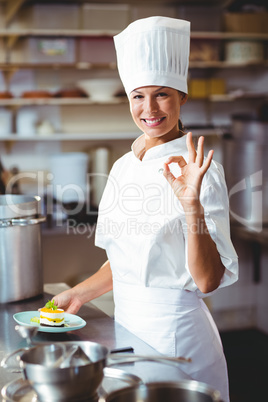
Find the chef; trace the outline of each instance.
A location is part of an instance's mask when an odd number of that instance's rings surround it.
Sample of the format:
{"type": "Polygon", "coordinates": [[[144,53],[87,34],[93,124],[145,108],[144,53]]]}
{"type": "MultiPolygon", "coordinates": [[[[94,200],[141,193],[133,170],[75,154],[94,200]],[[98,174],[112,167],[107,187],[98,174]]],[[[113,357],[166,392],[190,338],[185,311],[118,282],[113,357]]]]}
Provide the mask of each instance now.
{"type": "Polygon", "coordinates": [[[196,150],[190,133],[185,134],[180,119],[180,110],[187,100],[187,80],[189,56],[190,25],[188,21],[163,17],[151,17],[135,21],[114,38],[117,55],[119,73],[129,99],[131,116],[143,134],[135,140],[130,151],[118,160],[113,166],[100,203],[95,243],[106,250],[108,259],[96,274],[71,289],[56,296],[55,303],[70,313],[76,313],[84,303],[113,289],[115,305],[115,320],[164,355],[191,357],[192,363],[185,366],[185,370],[192,378],[206,383],[221,392],[222,401],[229,402],[228,377],[226,362],[219,334],[211,315],[202,299],[218,289],[233,284],[238,278],[238,267],[237,256],[230,239],[228,196],[222,167],[213,160],[213,150],[204,158],[204,138],[200,136],[196,150]]]}

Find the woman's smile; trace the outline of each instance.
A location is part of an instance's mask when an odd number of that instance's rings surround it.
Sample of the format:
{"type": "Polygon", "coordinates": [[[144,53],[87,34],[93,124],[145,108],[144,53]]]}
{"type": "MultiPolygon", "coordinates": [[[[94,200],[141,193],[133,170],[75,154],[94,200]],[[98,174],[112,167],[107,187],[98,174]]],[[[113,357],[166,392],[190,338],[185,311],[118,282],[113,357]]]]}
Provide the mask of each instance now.
{"type": "Polygon", "coordinates": [[[143,120],[148,127],[155,127],[161,124],[165,118],[166,117],[161,117],[163,118],[158,118],[144,119],[140,119],[143,120]]]}

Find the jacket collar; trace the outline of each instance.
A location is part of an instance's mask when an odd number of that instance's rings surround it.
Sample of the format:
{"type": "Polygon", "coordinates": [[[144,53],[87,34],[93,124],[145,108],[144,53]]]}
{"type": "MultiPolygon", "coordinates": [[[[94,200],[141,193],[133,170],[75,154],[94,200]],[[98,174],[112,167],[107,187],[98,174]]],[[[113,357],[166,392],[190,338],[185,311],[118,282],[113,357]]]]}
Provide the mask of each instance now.
{"type": "Polygon", "coordinates": [[[145,135],[143,134],[137,138],[133,143],[131,149],[137,159],[144,161],[151,160],[163,157],[169,155],[173,152],[174,154],[174,149],[176,150],[176,154],[180,153],[184,153],[186,149],[186,135],[173,140],[166,143],[161,144],[151,148],[145,152],[145,135]]]}

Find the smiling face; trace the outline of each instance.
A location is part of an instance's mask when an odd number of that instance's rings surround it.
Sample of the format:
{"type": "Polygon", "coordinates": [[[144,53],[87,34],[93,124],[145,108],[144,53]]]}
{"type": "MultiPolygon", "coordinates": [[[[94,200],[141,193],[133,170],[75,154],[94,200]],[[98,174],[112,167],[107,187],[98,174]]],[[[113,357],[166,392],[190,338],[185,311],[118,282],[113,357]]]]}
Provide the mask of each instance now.
{"type": "Polygon", "coordinates": [[[138,88],[131,92],[129,99],[132,117],[136,125],[145,133],[146,147],[147,148],[166,142],[170,141],[180,136],[179,131],[179,125],[180,107],[187,101],[187,95],[181,93],[175,89],[167,87],[149,86],[138,88]]]}

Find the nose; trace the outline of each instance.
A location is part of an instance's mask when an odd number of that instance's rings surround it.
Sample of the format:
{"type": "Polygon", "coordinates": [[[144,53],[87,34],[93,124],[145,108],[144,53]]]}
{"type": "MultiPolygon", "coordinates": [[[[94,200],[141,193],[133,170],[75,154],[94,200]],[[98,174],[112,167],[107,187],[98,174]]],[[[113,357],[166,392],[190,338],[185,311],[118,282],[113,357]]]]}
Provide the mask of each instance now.
{"type": "Polygon", "coordinates": [[[148,114],[156,113],[158,110],[158,104],[156,99],[154,98],[156,97],[148,96],[144,98],[146,99],[145,100],[144,109],[148,114]]]}

